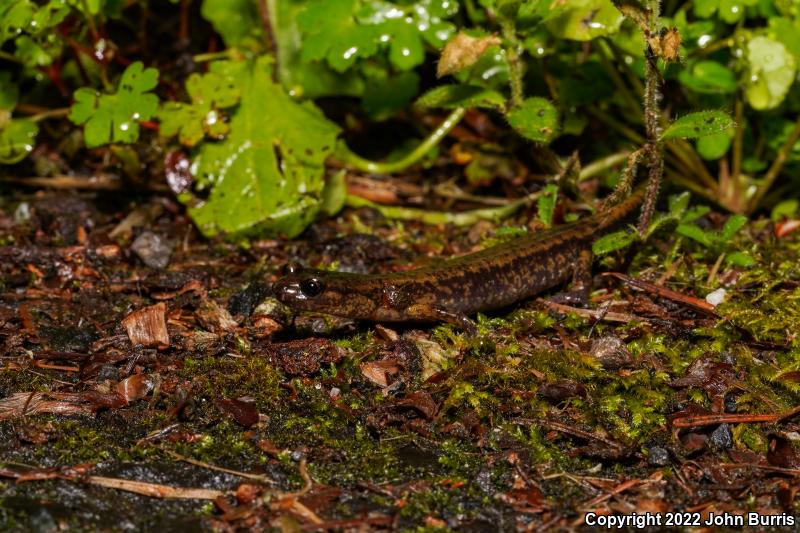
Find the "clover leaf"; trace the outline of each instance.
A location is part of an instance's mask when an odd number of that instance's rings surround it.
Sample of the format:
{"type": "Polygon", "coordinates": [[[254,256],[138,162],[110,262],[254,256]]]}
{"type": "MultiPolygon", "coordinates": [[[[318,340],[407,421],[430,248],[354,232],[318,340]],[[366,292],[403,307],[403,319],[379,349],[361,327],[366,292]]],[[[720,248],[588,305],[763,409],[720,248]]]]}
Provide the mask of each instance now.
{"type": "Polygon", "coordinates": [[[87,147],[92,148],[111,143],[131,143],[137,141],[139,134],[139,122],[149,120],[155,115],[158,105],[158,97],[150,92],[157,85],[158,71],[154,68],[144,69],[142,62],[135,62],[128,66],[124,72],[120,81],[118,91],[114,94],[100,94],[89,88],[78,89],[75,93],[75,102],[70,110],[69,119],[77,125],[85,124],[84,134],[87,147]]]}
{"type": "Polygon", "coordinates": [[[160,133],[165,136],[178,135],[181,143],[190,147],[196,145],[206,135],[217,140],[228,133],[230,127],[219,110],[236,105],[240,97],[240,91],[233,79],[226,78],[212,71],[203,75],[193,74],[186,80],[186,90],[193,103],[169,102],[163,105],[158,115],[161,122],[160,133]]]}
{"type": "Polygon", "coordinates": [[[455,31],[455,26],[443,20],[456,14],[459,5],[451,0],[422,0],[409,5],[380,1],[362,3],[357,0],[310,0],[305,11],[298,16],[298,25],[304,36],[302,57],[305,61],[324,60],[336,71],[343,72],[352,66],[360,58],[369,58],[378,53],[384,46],[388,46],[390,62],[400,70],[408,70],[421,64],[424,60],[424,41],[436,48],[441,47],[455,31]]]}

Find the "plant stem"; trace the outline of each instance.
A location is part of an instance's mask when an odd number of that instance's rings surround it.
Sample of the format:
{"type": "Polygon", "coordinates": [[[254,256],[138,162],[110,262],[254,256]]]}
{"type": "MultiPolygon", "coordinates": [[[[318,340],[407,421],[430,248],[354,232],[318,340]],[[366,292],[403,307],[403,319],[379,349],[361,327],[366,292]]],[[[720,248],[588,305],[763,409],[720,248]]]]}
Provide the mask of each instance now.
{"type": "Polygon", "coordinates": [[[739,182],[739,176],[741,172],[741,168],[743,153],[743,134],[744,130],[743,121],[744,104],[741,95],[737,94],[735,105],[735,117],[736,127],[733,141],[732,152],[732,160],[731,181],[734,185],[739,182]]]}
{"type": "Polygon", "coordinates": [[[272,72],[273,81],[278,82],[279,70],[279,59],[277,43],[272,22],[272,18],[275,14],[274,7],[274,3],[267,0],[258,0],[257,2],[264,34],[265,43],[269,53],[273,56],[275,63],[272,72]]]}
{"type": "Polygon", "coordinates": [[[198,54],[193,56],[193,61],[197,63],[213,61],[219,59],[232,59],[237,56],[236,52],[234,48],[230,48],[223,51],[198,54]]]}
{"type": "MultiPolygon", "coordinates": [[[[644,236],[655,208],[655,203],[660,187],[664,169],[663,148],[659,139],[659,120],[661,114],[658,105],[658,97],[660,74],[658,70],[658,57],[650,45],[645,43],[645,77],[644,100],[644,118],[647,141],[645,149],[649,154],[650,165],[647,190],[638,225],[639,234],[644,236]]],[[[646,40],[657,31],[660,6],[659,0],[650,0],[649,4],[651,15],[648,34],[645,34],[646,40]]]]}
{"type": "Polygon", "coordinates": [[[520,59],[520,49],[521,45],[517,36],[514,21],[503,18],[500,23],[504,40],[509,44],[506,47],[506,59],[509,69],[509,81],[511,92],[511,107],[516,107],[522,104],[524,98],[523,83],[523,65],[520,59]]]}
{"type": "Polygon", "coordinates": [[[20,59],[15,56],[14,55],[4,51],[0,50],[0,59],[5,60],[19,64],[23,64],[24,62],[20,59]]]}
{"type": "Polygon", "coordinates": [[[59,108],[41,112],[36,114],[29,117],[29,119],[35,122],[39,122],[47,119],[54,118],[62,118],[67,116],[70,112],[70,108],[59,108]]]}
{"type": "Polygon", "coordinates": [[[747,210],[751,212],[757,208],[761,200],[777,178],[788,160],[791,152],[797,142],[800,138],[800,118],[798,118],[791,133],[779,150],[774,160],[750,201],[747,210]]]}
{"type": "Polygon", "coordinates": [[[610,168],[626,161],[630,155],[630,153],[626,151],[614,153],[592,162],[581,169],[579,176],[578,181],[582,181],[597,175],[610,168]]]}
{"type": "Polygon", "coordinates": [[[444,121],[421,142],[417,147],[404,157],[396,161],[384,162],[379,162],[368,160],[354,153],[343,143],[339,144],[336,151],[336,157],[347,166],[360,171],[375,174],[389,174],[403,170],[417,162],[421,159],[445,137],[462,118],[465,113],[465,108],[456,108],[446,117],[444,121]]]}
{"type": "Polygon", "coordinates": [[[452,224],[456,226],[466,226],[474,224],[480,220],[498,221],[511,215],[522,207],[531,203],[541,195],[542,191],[537,191],[503,206],[487,208],[481,208],[457,213],[436,211],[420,208],[414,208],[398,206],[388,206],[375,203],[356,195],[347,195],[346,204],[351,207],[372,207],[388,218],[392,219],[421,221],[426,224],[452,224]]]}

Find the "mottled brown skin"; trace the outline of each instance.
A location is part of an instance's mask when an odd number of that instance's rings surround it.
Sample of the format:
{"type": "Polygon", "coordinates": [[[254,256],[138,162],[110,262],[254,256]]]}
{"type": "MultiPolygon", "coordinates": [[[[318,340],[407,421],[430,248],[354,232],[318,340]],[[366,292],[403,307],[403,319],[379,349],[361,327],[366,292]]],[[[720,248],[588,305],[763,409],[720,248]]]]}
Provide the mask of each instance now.
{"type": "Polygon", "coordinates": [[[314,311],[344,317],[380,322],[424,321],[447,321],[474,332],[474,325],[467,316],[508,306],[573,280],[573,293],[586,294],[591,277],[591,245],[598,238],[616,227],[639,207],[644,191],[641,187],[624,201],[608,210],[586,218],[503,243],[481,251],[410,271],[375,275],[368,275],[295,268],[272,287],[278,300],[296,310],[314,311]]]}

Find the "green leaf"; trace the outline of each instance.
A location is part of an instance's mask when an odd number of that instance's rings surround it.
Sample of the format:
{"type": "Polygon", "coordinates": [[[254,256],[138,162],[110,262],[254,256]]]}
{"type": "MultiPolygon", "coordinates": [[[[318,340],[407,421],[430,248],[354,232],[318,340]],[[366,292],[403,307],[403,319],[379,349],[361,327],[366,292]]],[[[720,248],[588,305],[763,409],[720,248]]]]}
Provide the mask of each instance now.
{"type": "Polygon", "coordinates": [[[747,217],[743,215],[732,215],[726,222],[720,232],[720,239],[723,241],[729,241],[748,221],[747,217]]]}
{"type": "Polygon", "coordinates": [[[720,0],[695,0],[693,3],[693,14],[699,18],[710,18],[717,10],[719,8],[720,0]]]}
{"type": "Polygon", "coordinates": [[[702,137],[696,141],[696,146],[698,154],[704,159],[712,161],[722,158],[728,151],[731,145],[733,137],[733,131],[728,131],[722,132],[702,137]]]}
{"type": "Polygon", "coordinates": [[[718,110],[712,111],[703,111],[689,114],[682,117],[673,122],[661,135],[661,140],[666,140],[676,138],[698,138],[717,133],[733,128],[735,124],[732,118],[726,112],[718,110]]]}
{"type": "Polygon", "coordinates": [[[354,18],[354,12],[358,4],[357,0],[308,0],[306,10],[297,15],[298,25],[303,35],[302,57],[305,61],[326,60],[335,71],[343,72],[353,65],[359,57],[371,57],[378,49],[378,34],[373,26],[357,24],[354,18]]]}
{"type": "Polygon", "coordinates": [[[729,24],[734,24],[740,20],[745,14],[745,3],[741,0],[720,0],[719,5],[719,18],[729,24]]]}
{"type": "Polygon", "coordinates": [[[638,240],[638,233],[626,230],[621,230],[606,235],[595,241],[592,246],[593,253],[598,256],[604,255],[627,247],[638,240]]]}
{"type": "Polygon", "coordinates": [[[777,222],[783,219],[789,219],[794,217],[800,206],[800,202],[796,199],[788,199],[777,204],[771,211],[771,221],[777,222]]]}
{"type": "Polygon", "coordinates": [[[748,254],[744,252],[736,251],[731,253],[726,256],[726,262],[732,264],[736,266],[745,267],[749,267],[755,264],[754,259],[748,254]]]}
{"type": "Polygon", "coordinates": [[[519,134],[528,139],[540,142],[547,142],[555,136],[558,126],[558,120],[556,108],[547,100],[539,97],[525,99],[522,104],[508,113],[507,118],[508,122],[519,134]]]}
{"type": "Polygon", "coordinates": [[[749,75],[745,77],[745,94],[750,105],[757,110],[763,110],[772,109],[780,105],[786,96],[795,78],[796,70],[796,60],[781,42],[762,36],[758,36],[751,39],[747,44],[747,58],[749,65],[749,75]]]}
{"type": "Polygon", "coordinates": [[[0,164],[13,164],[18,162],[25,158],[33,149],[36,135],[38,134],[39,129],[37,124],[31,120],[27,119],[13,119],[6,123],[4,127],[0,130],[0,164]]]}
{"type": "Polygon", "coordinates": [[[414,72],[403,72],[383,79],[370,79],[367,83],[362,101],[364,109],[374,120],[381,120],[388,118],[408,104],[418,92],[419,86],[419,76],[414,72]]]}
{"type": "Polygon", "coordinates": [[[670,196],[668,200],[668,208],[671,215],[681,218],[688,208],[691,195],[688,191],[686,191],[679,194],[670,196]]]}
{"type": "Polygon", "coordinates": [[[319,212],[324,184],[324,161],[334,148],[339,128],[328,120],[312,103],[296,103],[271,76],[271,59],[265,56],[256,61],[213,63],[214,71],[226,78],[234,79],[241,92],[241,100],[231,117],[229,134],[222,142],[203,142],[193,163],[193,172],[201,190],[213,186],[207,200],[192,205],[188,210],[200,230],[208,236],[224,233],[237,238],[255,234],[297,236],[319,212]]]}
{"type": "Polygon", "coordinates": [[[12,81],[11,71],[2,71],[0,74],[0,110],[12,111],[16,106],[19,95],[19,90],[17,84],[12,81]]]}
{"type": "Polygon", "coordinates": [[[424,60],[424,50],[423,43],[419,34],[419,31],[412,21],[406,21],[404,18],[403,22],[398,22],[392,25],[395,29],[391,38],[389,56],[390,60],[395,66],[401,70],[408,70],[422,64],[424,60]]]}
{"type": "Polygon", "coordinates": [[[694,92],[708,94],[731,94],[735,92],[738,86],[736,77],[732,70],[715,61],[707,60],[694,63],[689,69],[685,69],[680,72],[678,76],[679,81],[685,86],[694,92]]]}
{"type": "Polygon", "coordinates": [[[501,109],[505,106],[505,97],[497,91],[474,85],[460,84],[437,86],[424,94],[415,102],[416,106],[423,108],[445,108],[450,109],[458,107],[474,108],[501,109]]]}
{"type": "Polygon", "coordinates": [[[571,0],[563,4],[563,11],[547,23],[547,27],[555,37],[581,41],[587,41],[598,37],[617,33],[624,18],[610,0],[571,0]]]}
{"type": "Polygon", "coordinates": [[[558,186],[554,184],[547,184],[542,191],[542,195],[537,199],[538,217],[546,227],[550,227],[552,224],[553,215],[557,201],[558,193],[558,186]]]}
{"type": "Polygon", "coordinates": [[[792,54],[796,61],[800,61],[800,19],[791,20],[789,17],[773,17],[768,20],[769,28],[769,37],[781,42],[789,51],[792,54]]]}
{"type": "Polygon", "coordinates": [[[262,27],[257,2],[250,0],[203,0],[201,8],[201,15],[213,26],[215,31],[220,34],[228,47],[239,46],[251,47],[261,42],[262,27]]]}
{"type": "Polygon", "coordinates": [[[158,71],[153,68],[144,69],[142,62],[135,62],[127,67],[120,80],[117,93],[113,94],[100,94],[91,89],[85,88],[78,89],[74,94],[75,102],[70,110],[69,119],[77,125],[85,124],[84,135],[87,148],[92,148],[111,143],[133,143],[139,138],[139,122],[149,120],[155,115],[158,105],[158,98],[150,92],[157,85],[158,71]]]}
{"type": "Polygon", "coordinates": [[[692,224],[679,224],[676,229],[676,233],[694,240],[701,244],[707,248],[712,248],[715,243],[715,236],[692,224]]]}
{"type": "Polygon", "coordinates": [[[193,103],[169,102],[163,105],[158,114],[161,123],[160,134],[167,137],[177,134],[181,143],[187,146],[194,146],[206,135],[219,140],[230,130],[220,110],[237,104],[240,96],[240,90],[232,79],[223,77],[215,72],[210,72],[202,75],[195,73],[186,80],[186,89],[193,103]]]}

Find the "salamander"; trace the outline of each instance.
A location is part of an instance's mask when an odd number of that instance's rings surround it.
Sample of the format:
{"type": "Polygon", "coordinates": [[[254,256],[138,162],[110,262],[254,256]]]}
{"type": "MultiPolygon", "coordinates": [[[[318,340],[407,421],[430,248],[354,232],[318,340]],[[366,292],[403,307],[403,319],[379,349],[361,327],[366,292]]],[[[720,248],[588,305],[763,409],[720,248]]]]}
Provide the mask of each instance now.
{"type": "Polygon", "coordinates": [[[624,200],[605,210],[582,219],[511,240],[486,249],[408,271],[371,275],[287,267],[286,274],[272,286],[277,299],[292,309],[317,312],[348,318],[378,322],[398,322],[411,321],[430,322],[443,321],[455,324],[472,333],[476,329],[469,316],[477,313],[506,307],[573,280],[571,294],[586,299],[591,281],[592,245],[594,241],[618,227],[642,202],[645,188],[639,187],[624,200]]]}

